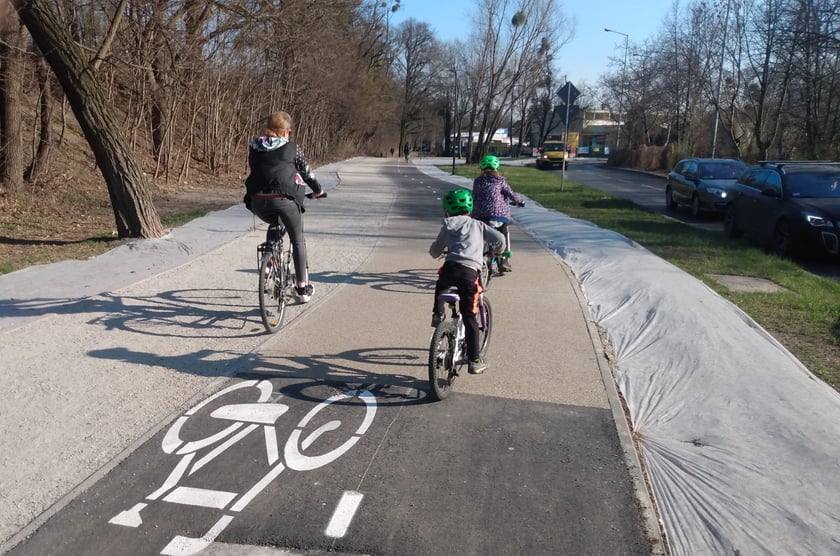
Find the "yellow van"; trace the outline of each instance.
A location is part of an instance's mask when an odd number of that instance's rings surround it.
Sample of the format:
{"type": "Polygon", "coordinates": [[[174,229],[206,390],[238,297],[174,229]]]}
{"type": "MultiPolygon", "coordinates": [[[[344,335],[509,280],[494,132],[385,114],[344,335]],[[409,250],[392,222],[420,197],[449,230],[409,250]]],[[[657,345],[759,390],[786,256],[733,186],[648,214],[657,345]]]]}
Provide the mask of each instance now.
{"type": "Polygon", "coordinates": [[[564,142],[549,141],[544,143],[536,162],[537,168],[542,169],[549,168],[556,165],[561,165],[565,168],[568,163],[569,155],[564,142]]]}

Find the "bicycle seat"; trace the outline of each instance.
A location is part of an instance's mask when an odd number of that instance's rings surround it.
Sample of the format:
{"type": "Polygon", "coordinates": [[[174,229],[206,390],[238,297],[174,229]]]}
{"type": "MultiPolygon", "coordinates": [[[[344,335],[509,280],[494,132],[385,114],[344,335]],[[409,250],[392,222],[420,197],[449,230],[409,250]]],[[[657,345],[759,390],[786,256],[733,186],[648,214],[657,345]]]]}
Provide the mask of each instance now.
{"type": "Polygon", "coordinates": [[[446,303],[456,303],[461,299],[457,291],[457,290],[449,290],[440,293],[437,298],[440,301],[446,303]]]}
{"type": "Polygon", "coordinates": [[[281,224],[270,224],[267,233],[267,237],[268,241],[278,241],[283,238],[286,232],[285,227],[281,224]]]}

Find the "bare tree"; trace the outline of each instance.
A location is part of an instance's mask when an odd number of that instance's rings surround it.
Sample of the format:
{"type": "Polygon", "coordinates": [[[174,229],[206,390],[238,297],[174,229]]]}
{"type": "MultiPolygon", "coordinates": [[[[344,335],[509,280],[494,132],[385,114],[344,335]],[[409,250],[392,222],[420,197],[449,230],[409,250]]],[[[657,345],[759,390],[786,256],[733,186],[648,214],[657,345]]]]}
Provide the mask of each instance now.
{"type": "Polygon", "coordinates": [[[782,28],[786,31],[784,39],[793,62],[792,66],[791,101],[786,120],[786,127],[794,132],[783,138],[793,148],[800,144],[802,153],[806,158],[835,158],[840,156],[840,110],[840,24],[840,7],[833,0],[795,1],[783,19],[782,28]]]}
{"type": "Polygon", "coordinates": [[[144,175],[120,130],[117,120],[94,77],[90,63],[73,41],[64,23],[44,0],[11,0],[13,4],[36,44],[45,56],[60,82],[86,138],[92,149],[98,165],[107,185],[119,237],[161,237],[164,233],[150,195],[144,175]]]}
{"type": "MultiPolygon", "coordinates": [[[[6,14],[0,13],[0,66],[0,184],[13,192],[22,189],[24,169],[21,111],[23,70],[24,72],[22,26],[13,11],[7,10],[6,14]]],[[[0,4],[0,12],[4,11],[2,2],[0,4]]]]}
{"type": "Polygon", "coordinates": [[[401,24],[396,33],[396,45],[397,53],[393,68],[402,84],[402,102],[400,118],[400,145],[404,144],[410,132],[418,133],[425,103],[430,99],[433,84],[430,73],[433,59],[432,53],[436,42],[433,34],[428,24],[410,19],[401,24]]]}
{"type": "Polygon", "coordinates": [[[531,77],[542,46],[546,43],[558,48],[564,40],[559,39],[566,23],[554,0],[524,0],[517,2],[506,0],[482,0],[479,7],[475,30],[471,38],[475,51],[473,72],[481,101],[477,108],[479,137],[479,147],[474,154],[475,159],[485,153],[495,131],[499,127],[506,113],[510,113],[517,86],[526,76],[531,77]]]}
{"type": "Polygon", "coordinates": [[[48,170],[52,145],[52,131],[53,95],[50,71],[45,59],[38,53],[35,62],[35,68],[39,91],[38,107],[39,125],[37,144],[30,167],[25,171],[25,180],[30,181],[35,181],[48,170]]]}
{"type": "Polygon", "coordinates": [[[747,0],[736,9],[735,15],[744,31],[743,37],[746,67],[741,69],[745,84],[743,117],[751,122],[757,159],[767,159],[770,148],[777,142],[781,127],[781,114],[789,92],[792,58],[784,49],[777,23],[782,15],[784,0],[747,0]]]}

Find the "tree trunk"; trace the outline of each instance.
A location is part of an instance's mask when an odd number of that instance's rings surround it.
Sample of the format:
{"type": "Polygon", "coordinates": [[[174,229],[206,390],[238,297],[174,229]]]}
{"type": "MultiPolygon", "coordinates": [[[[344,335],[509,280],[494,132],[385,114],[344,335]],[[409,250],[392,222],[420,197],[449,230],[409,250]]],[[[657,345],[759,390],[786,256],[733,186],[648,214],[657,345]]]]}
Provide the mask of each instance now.
{"type": "Polygon", "coordinates": [[[117,120],[95,79],[93,69],[68,33],[66,26],[51,9],[45,0],[11,0],[21,19],[28,29],[39,49],[43,52],[60,83],[88,142],[107,185],[119,238],[140,238],[161,237],[165,233],[150,195],[145,177],[118,125],[117,120]]]}
{"type": "Polygon", "coordinates": [[[40,91],[39,102],[40,124],[38,146],[32,164],[24,175],[27,181],[35,181],[48,170],[52,143],[52,129],[51,125],[53,106],[52,89],[50,85],[49,69],[44,59],[40,56],[36,61],[36,73],[40,91]]]}
{"type": "Polygon", "coordinates": [[[21,108],[23,69],[23,60],[20,47],[22,43],[22,29],[18,20],[12,13],[8,20],[0,22],[0,185],[10,191],[20,190],[23,185],[24,163],[24,152],[22,136],[21,108]]]}

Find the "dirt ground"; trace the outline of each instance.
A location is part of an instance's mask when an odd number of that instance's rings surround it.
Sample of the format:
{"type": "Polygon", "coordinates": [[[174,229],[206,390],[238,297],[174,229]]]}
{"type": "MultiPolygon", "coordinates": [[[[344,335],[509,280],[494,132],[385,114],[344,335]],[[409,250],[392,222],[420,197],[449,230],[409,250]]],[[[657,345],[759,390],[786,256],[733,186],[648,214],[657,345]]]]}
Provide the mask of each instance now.
{"type": "MultiPolygon", "coordinates": [[[[24,190],[13,195],[6,192],[0,193],[0,275],[36,264],[42,264],[69,259],[84,259],[114,248],[122,242],[116,238],[115,221],[104,182],[100,176],[93,174],[83,177],[76,176],[57,176],[36,185],[26,185],[24,190]]],[[[166,228],[166,218],[174,215],[188,213],[199,216],[203,213],[227,208],[241,201],[244,190],[241,176],[224,177],[198,176],[187,183],[173,184],[149,183],[155,206],[166,228]]]]}

